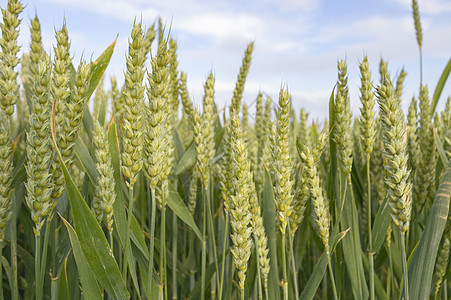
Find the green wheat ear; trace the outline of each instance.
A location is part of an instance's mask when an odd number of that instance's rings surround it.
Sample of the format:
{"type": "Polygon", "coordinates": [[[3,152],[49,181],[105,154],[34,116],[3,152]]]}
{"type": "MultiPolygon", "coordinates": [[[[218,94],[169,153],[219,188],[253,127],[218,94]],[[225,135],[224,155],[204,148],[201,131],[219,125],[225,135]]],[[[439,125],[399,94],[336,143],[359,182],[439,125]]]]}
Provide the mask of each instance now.
{"type": "Polygon", "coordinates": [[[111,234],[113,230],[113,205],[116,198],[116,194],[114,190],[115,186],[115,181],[113,175],[112,161],[107,137],[103,126],[96,120],[94,120],[94,130],[93,139],[96,147],[95,154],[97,161],[96,166],[99,174],[98,183],[93,201],[93,203],[98,204],[98,207],[93,209],[97,219],[100,222],[104,217],[108,230],[111,234]]]}
{"type": "Polygon", "coordinates": [[[349,90],[347,82],[348,78],[347,73],[347,66],[345,61],[342,60],[338,62],[338,84],[335,102],[336,121],[334,138],[338,148],[337,155],[340,165],[340,167],[344,175],[350,180],[350,176],[352,168],[352,152],[353,146],[351,132],[352,114],[350,108],[349,90]]]}
{"type": "Polygon", "coordinates": [[[414,21],[414,25],[416,33],[416,36],[417,42],[420,48],[422,48],[422,44],[423,38],[422,28],[420,19],[418,1],[416,0],[412,0],[412,6],[414,21]]]}
{"type": "Polygon", "coordinates": [[[125,103],[125,108],[123,132],[123,140],[122,171],[125,177],[129,179],[128,186],[133,186],[137,179],[142,166],[142,135],[143,131],[142,120],[142,114],[144,106],[144,101],[143,97],[145,89],[143,85],[144,71],[144,65],[145,57],[142,49],[144,41],[144,35],[142,31],[140,23],[135,23],[132,30],[128,50],[129,54],[127,58],[127,71],[125,75],[125,87],[124,91],[125,103]]]}
{"type": "MultiPolygon", "coordinates": [[[[12,206],[12,189],[11,185],[13,176],[12,175],[13,168],[12,151],[12,144],[7,130],[3,123],[3,119],[0,125],[0,183],[1,181],[0,190],[0,242],[3,242],[5,235],[5,229],[7,225],[12,214],[11,208],[12,206]]],[[[0,118],[4,119],[4,115],[0,118]]]]}
{"type": "Polygon", "coordinates": [[[412,200],[411,195],[411,183],[409,179],[410,173],[408,166],[407,143],[407,138],[406,125],[399,101],[394,93],[392,85],[390,81],[386,81],[386,83],[381,85],[378,89],[378,100],[380,109],[383,137],[384,149],[383,154],[385,158],[385,168],[386,172],[385,179],[386,186],[392,212],[392,217],[394,222],[399,228],[402,234],[408,231],[411,217],[412,200]]]}
{"type": "Polygon", "coordinates": [[[291,178],[292,168],[292,164],[290,152],[289,122],[290,118],[290,97],[287,89],[281,89],[279,96],[279,110],[277,116],[277,128],[274,148],[273,153],[275,176],[275,200],[278,212],[280,223],[280,231],[284,234],[288,223],[288,219],[292,212],[291,203],[293,199],[292,191],[293,181],[291,178]]]}
{"type": "Polygon", "coordinates": [[[0,66],[1,71],[0,74],[0,87],[1,93],[0,106],[7,116],[11,116],[14,112],[14,106],[19,99],[19,85],[17,80],[18,72],[13,69],[20,63],[20,59],[17,55],[20,50],[20,48],[17,43],[19,32],[18,28],[21,22],[18,16],[22,11],[23,7],[22,3],[16,0],[8,0],[7,9],[2,9],[3,23],[2,21],[1,28],[2,36],[0,40],[1,51],[0,66]]]}

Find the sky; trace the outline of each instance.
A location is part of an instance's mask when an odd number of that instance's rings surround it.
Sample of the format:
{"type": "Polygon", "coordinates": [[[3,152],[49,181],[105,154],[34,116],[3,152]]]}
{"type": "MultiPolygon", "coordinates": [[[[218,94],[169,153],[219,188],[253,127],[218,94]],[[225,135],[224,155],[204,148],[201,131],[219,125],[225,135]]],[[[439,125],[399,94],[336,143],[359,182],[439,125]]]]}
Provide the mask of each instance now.
{"type": "MultiPolygon", "coordinates": [[[[308,111],[310,120],[322,121],[327,117],[329,96],[337,80],[337,60],[345,59],[348,67],[351,107],[355,116],[359,115],[359,64],[366,54],[369,61],[375,87],[379,79],[379,62],[381,58],[387,61],[390,75],[395,78],[404,67],[407,73],[404,87],[403,106],[406,110],[411,98],[419,93],[419,54],[412,17],[411,0],[240,0],[74,0],[22,0],[26,7],[23,13],[19,42],[22,46],[22,51],[28,51],[30,42],[30,20],[37,14],[41,23],[44,47],[49,53],[56,43],[54,30],[60,30],[65,19],[71,41],[71,52],[76,67],[81,57],[95,59],[118,36],[116,47],[106,74],[106,88],[112,75],[122,82],[128,41],[135,18],[142,21],[143,26],[148,29],[159,16],[171,29],[171,35],[178,43],[179,70],[187,73],[189,93],[195,104],[200,107],[203,94],[203,84],[211,70],[216,77],[215,96],[219,109],[229,105],[244,52],[249,42],[254,41],[255,45],[243,100],[248,105],[250,118],[255,114],[255,100],[259,91],[271,97],[276,107],[280,87],[288,87],[296,114],[302,107],[308,111]]],[[[431,97],[441,74],[451,56],[451,0],[418,0],[423,31],[423,82],[428,85],[431,97]]],[[[438,108],[443,107],[446,97],[451,93],[450,82],[445,87],[438,108]]],[[[7,1],[1,0],[0,5],[3,9],[7,1]]]]}

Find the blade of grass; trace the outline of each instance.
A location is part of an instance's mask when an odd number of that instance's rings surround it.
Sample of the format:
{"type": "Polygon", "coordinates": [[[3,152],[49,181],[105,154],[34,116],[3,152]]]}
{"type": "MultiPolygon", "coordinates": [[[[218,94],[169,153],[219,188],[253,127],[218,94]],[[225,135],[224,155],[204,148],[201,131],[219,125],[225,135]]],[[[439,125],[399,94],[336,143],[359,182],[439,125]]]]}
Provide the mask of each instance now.
{"type": "Polygon", "coordinates": [[[55,101],[52,110],[51,128],[53,144],[59,158],[64,177],[67,192],[71,207],[72,217],[74,221],[75,229],[79,238],[81,247],[88,263],[92,269],[98,281],[107,291],[111,296],[120,299],[128,299],[129,295],[125,283],[122,279],[119,269],[105,236],[96,219],[82,197],[66,167],[56,142],[55,123],[55,101]]]}
{"type": "Polygon", "coordinates": [[[275,221],[276,219],[276,213],[274,201],[273,187],[271,181],[268,171],[266,169],[265,173],[264,190],[263,202],[264,200],[263,218],[265,230],[267,234],[268,242],[269,253],[270,263],[270,269],[268,281],[268,289],[269,299],[279,299],[280,295],[279,294],[278,273],[277,254],[276,227],[275,221]]]}
{"type": "MultiPolygon", "coordinates": [[[[94,274],[91,268],[87,262],[79,241],[77,234],[71,225],[60,215],[59,215],[64,224],[67,229],[71,243],[73,252],[79,273],[81,285],[82,285],[83,291],[84,296],[88,299],[102,299],[102,292],[98,285],[94,274]]],[[[61,269],[61,273],[65,273],[65,263],[61,269]]],[[[58,285],[58,295],[60,288],[58,285]]]]}
{"type": "Polygon", "coordinates": [[[443,233],[448,217],[450,203],[451,187],[451,162],[448,163],[440,185],[430,211],[425,228],[422,235],[409,267],[409,290],[411,299],[427,299],[430,295],[432,276],[434,269],[438,250],[443,233]]]}
{"type": "Polygon", "coordinates": [[[441,75],[441,76],[437,84],[433,97],[431,101],[430,114],[432,116],[434,115],[437,104],[443,90],[445,84],[448,78],[451,71],[451,59],[450,59],[441,75]]]}
{"type": "Polygon", "coordinates": [[[202,240],[202,235],[195,222],[192,216],[187,207],[183,201],[180,196],[171,183],[169,183],[169,196],[167,199],[167,204],[175,214],[193,230],[200,240],[202,240]]]}

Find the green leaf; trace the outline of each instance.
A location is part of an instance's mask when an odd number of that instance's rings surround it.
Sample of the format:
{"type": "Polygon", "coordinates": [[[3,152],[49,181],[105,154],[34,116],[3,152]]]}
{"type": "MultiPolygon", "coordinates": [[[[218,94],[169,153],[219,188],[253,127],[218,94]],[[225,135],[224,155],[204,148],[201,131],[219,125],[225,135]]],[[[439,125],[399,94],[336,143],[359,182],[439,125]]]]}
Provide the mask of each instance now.
{"type": "Polygon", "coordinates": [[[89,152],[86,146],[79,136],[79,138],[76,141],[74,146],[74,150],[77,157],[81,163],[83,167],[84,170],[88,176],[94,186],[97,186],[97,180],[99,176],[96,166],[96,165],[89,152]]]}
{"type": "Polygon", "coordinates": [[[434,135],[435,143],[437,148],[443,165],[447,165],[448,163],[448,159],[445,151],[439,137],[436,129],[434,127],[434,135]]]}
{"type": "MultiPolygon", "coordinates": [[[[115,40],[111,45],[107,47],[104,51],[95,61],[91,63],[91,75],[92,73],[91,79],[87,93],[88,100],[94,92],[102,77],[109,63],[112,56],[117,39],[117,36],[115,40]]],[[[90,113],[88,109],[85,109],[83,116],[83,123],[87,134],[90,140],[92,140],[92,118],[90,113]]]]}
{"type": "MultiPolygon", "coordinates": [[[[327,255],[323,254],[320,258],[314,268],[312,273],[309,275],[309,279],[302,292],[300,299],[314,299],[315,295],[322,280],[326,271],[327,266],[328,262],[327,255]]],[[[331,253],[333,253],[333,250],[336,246],[343,238],[347,234],[349,230],[339,233],[331,240],[330,244],[332,244],[332,249],[331,253]]],[[[338,227],[333,228],[338,230],[338,227]]]]}
{"type": "Polygon", "coordinates": [[[372,234],[373,252],[377,253],[380,249],[384,243],[387,232],[392,219],[391,216],[391,209],[388,201],[388,197],[385,197],[384,201],[379,207],[375,217],[372,229],[372,234]]]}
{"type": "MultiPolygon", "coordinates": [[[[14,286],[13,281],[14,280],[13,278],[12,269],[6,257],[2,256],[1,259],[2,264],[6,274],[9,282],[9,286],[12,287],[14,286]]],[[[3,281],[3,278],[2,279],[3,281]]]]}
{"type": "Polygon", "coordinates": [[[191,214],[183,201],[178,193],[174,188],[170,182],[169,185],[169,196],[167,200],[167,204],[175,214],[193,230],[200,240],[202,240],[202,235],[195,222],[191,214]]]}
{"type": "MultiPolygon", "coordinates": [[[[335,115],[334,96],[335,86],[333,87],[329,101],[329,134],[330,170],[328,174],[328,186],[327,195],[330,200],[335,199],[335,193],[339,190],[338,185],[338,179],[337,160],[336,153],[337,149],[336,144],[334,140],[335,122],[335,115]]],[[[338,203],[335,203],[336,208],[337,212],[339,207],[338,203]]]]}
{"type": "MultiPolygon", "coordinates": [[[[384,285],[383,284],[379,278],[378,274],[376,272],[374,278],[375,288],[375,292],[377,299],[384,300],[389,300],[385,291],[384,285]]],[[[362,257],[365,269],[365,271],[369,272],[369,268],[368,257],[362,251],[362,257]]]]}
{"type": "Polygon", "coordinates": [[[15,188],[17,188],[21,183],[26,181],[27,177],[26,170],[24,165],[22,165],[22,166],[14,176],[11,185],[15,188]]]}
{"type": "Polygon", "coordinates": [[[186,171],[190,169],[195,165],[196,161],[196,155],[195,146],[194,142],[192,142],[183,155],[177,164],[175,171],[176,175],[178,176],[186,171]]]}
{"type": "Polygon", "coordinates": [[[117,36],[116,38],[112,44],[106,48],[102,54],[92,63],[91,64],[91,74],[92,74],[90,83],[87,94],[87,97],[90,98],[100,81],[109,63],[112,56],[117,39],[117,36]]]}
{"type": "Polygon", "coordinates": [[[448,217],[450,204],[451,186],[451,163],[449,161],[430,211],[425,228],[411,262],[408,273],[409,275],[409,290],[411,299],[428,299],[430,295],[431,285],[436,258],[441,239],[448,217]]]}
{"type": "Polygon", "coordinates": [[[443,90],[445,84],[448,78],[451,71],[451,59],[450,59],[447,64],[437,84],[431,103],[430,111],[430,115],[433,116],[434,115],[437,104],[443,90]]]}
{"type": "MultiPolygon", "coordinates": [[[[61,300],[69,300],[71,299],[66,273],[67,275],[66,263],[67,265],[67,256],[66,259],[63,264],[59,274],[58,281],[58,299],[61,300]]],[[[100,294],[98,299],[102,299],[100,294]]]]}
{"type": "MultiPolygon", "coordinates": [[[[123,178],[122,180],[120,169],[120,160],[119,143],[117,138],[116,125],[114,118],[112,118],[108,129],[108,135],[109,149],[111,154],[113,170],[113,176],[115,180],[115,187],[116,199],[113,205],[113,216],[115,229],[118,234],[119,240],[123,250],[125,249],[125,242],[128,248],[131,249],[130,239],[125,241],[126,237],[127,223],[125,212],[125,203],[124,194],[122,188],[123,178]]],[[[136,269],[133,256],[129,254],[128,259],[128,264],[133,283],[136,289],[138,288],[136,269]]],[[[141,293],[137,289],[137,294],[141,293]]]]}
{"type": "Polygon", "coordinates": [[[126,235],[126,224],[125,207],[124,194],[122,188],[122,184],[123,180],[121,175],[120,166],[120,160],[119,143],[117,138],[116,125],[113,117],[108,127],[108,136],[109,148],[111,155],[112,160],[113,174],[115,182],[115,189],[116,199],[113,205],[113,214],[114,220],[115,230],[118,234],[119,240],[122,246],[124,250],[124,242],[126,235]]]}
{"type": "Polygon", "coordinates": [[[277,258],[276,224],[276,210],[274,200],[273,188],[272,186],[271,179],[267,170],[265,170],[264,192],[263,199],[264,208],[263,211],[263,221],[268,240],[269,255],[270,261],[270,269],[268,281],[268,293],[270,299],[279,299],[278,269],[277,258]]]}
{"type": "MultiPolygon", "coordinates": [[[[368,299],[368,288],[366,284],[366,280],[364,275],[363,264],[361,254],[361,246],[357,216],[357,212],[353,194],[352,185],[348,182],[347,187],[343,186],[346,190],[342,215],[341,222],[342,229],[350,228],[351,232],[344,238],[342,243],[344,259],[349,278],[351,282],[352,291],[355,299],[368,299]]],[[[342,177],[342,182],[347,183],[342,177]]]]}
{"type": "Polygon", "coordinates": [[[129,299],[129,294],[109,245],[103,232],[97,221],[78,190],[66,167],[56,142],[55,125],[55,103],[54,101],[52,113],[51,129],[54,147],[58,155],[63,173],[67,192],[71,208],[72,216],[79,241],[82,250],[88,263],[100,284],[104,287],[111,297],[118,299],[129,299]]]}
{"type": "Polygon", "coordinates": [[[67,229],[71,243],[75,259],[77,266],[84,295],[89,299],[102,299],[101,292],[94,274],[89,264],[88,263],[84,254],[77,234],[71,225],[60,215],[60,217],[67,229]]]}

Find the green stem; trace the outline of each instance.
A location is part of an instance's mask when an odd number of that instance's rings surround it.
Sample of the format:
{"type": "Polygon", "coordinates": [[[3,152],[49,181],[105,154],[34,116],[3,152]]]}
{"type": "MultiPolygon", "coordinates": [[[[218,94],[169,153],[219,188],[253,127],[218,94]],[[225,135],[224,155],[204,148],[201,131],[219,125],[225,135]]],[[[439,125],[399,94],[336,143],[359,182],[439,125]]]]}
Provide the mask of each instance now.
{"type": "Polygon", "coordinates": [[[2,255],[3,245],[3,241],[4,240],[0,241],[0,300],[2,300],[4,299],[3,292],[3,272],[2,255]]]}
{"type": "Polygon", "coordinates": [[[419,50],[420,56],[420,86],[422,86],[423,82],[423,64],[422,53],[422,49],[420,46],[419,50]]]}
{"type": "Polygon", "coordinates": [[[284,300],[288,300],[288,284],[287,277],[288,279],[287,272],[285,246],[285,242],[286,236],[285,238],[286,233],[284,232],[282,232],[282,250],[281,248],[282,254],[283,274],[282,285],[283,283],[283,298],[284,300]]]}
{"type": "Polygon", "coordinates": [[[375,300],[374,279],[374,256],[372,244],[372,211],[371,194],[371,190],[370,167],[370,159],[368,156],[366,168],[367,182],[367,208],[368,214],[367,218],[368,226],[368,237],[369,247],[368,251],[369,267],[369,273],[370,293],[370,300],[375,300]]]}
{"type": "Polygon", "coordinates": [[[205,189],[203,193],[204,200],[203,203],[203,218],[202,247],[201,268],[201,300],[205,300],[205,283],[206,263],[206,224],[207,204],[205,198],[205,189]]]}
{"type": "MultiPolygon", "coordinates": [[[[217,255],[216,248],[215,235],[214,230],[213,215],[211,207],[211,200],[209,188],[208,184],[204,187],[205,191],[206,199],[205,199],[207,203],[208,217],[209,227],[209,236],[210,244],[209,242],[210,251],[213,250],[213,255],[212,260],[214,261],[216,269],[216,274],[220,273],[219,272],[219,267],[217,261],[217,255]]],[[[211,288],[211,298],[214,299],[216,298],[215,293],[215,283],[218,287],[219,285],[219,277],[215,275],[215,280],[212,279],[211,288]]],[[[210,179],[209,182],[211,182],[210,179]]]]}
{"type": "MultiPolygon", "coordinates": [[[[349,190],[351,197],[351,203],[352,207],[351,212],[352,224],[357,230],[355,229],[352,231],[354,235],[353,239],[356,241],[359,241],[359,237],[358,226],[355,222],[357,220],[357,216],[355,215],[356,211],[355,204],[355,199],[354,192],[352,186],[352,182],[350,177],[349,176],[346,180],[349,186],[349,190]]],[[[357,274],[357,278],[362,278],[363,274],[360,274],[360,270],[361,271],[359,267],[356,268],[357,274]]],[[[358,290],[362,292],[363,288],[360,280],[358,280],[358,290]]],[[[360,245],[358,242],[359,247],[357,251],[360,251],[360,245]]]]}
{"type": "Polygon", "coordinates": [[[172,289],[173,287],[172,299],[178,299],[177,292],[177,240],[178,231],[177,224],[177,216],[174,212],[173,215],[173,229],[172,250],[172,289]]]}
{"type": "Polygon", "coordinates": [[[41,249],[40,243],[41,245],[40,238],[40,232],[37,232],[37,234],[35,234],[35,243],[36,241],[35,248],[35,274],[36,300],[41,300],[42,298],[42,288],[40,275],[41,273],[40,261],[41,255],[41,249]]]}
{"type": "Polygon", "coordinates": [[[124,242],[125,244],[125,249],[123,262],[122,271],[122,276],[124,281],[126,282],[127,280],[128,261],[129,249],[130,241],[129,243],[130,234],[131,222],[133,211],[134,194],[133,193],[133,184],[130,184],[129,191],[129,197],[128,212],[127,225],[126,234],[126,238],[124,242]]]}
{"type": "MultiPolygon", "coordinates": [[[[391,249],[391,243],[388,243],[388,247],[389,265],[390,269],[389,270],[389,274],[387,282],[388,287],[387,288],[387,294],[389,300],[390,298],[391,292],[394,287],[393,280],[393,265],[391,249]]],[[[394,296],[394,293],[393,294],[394,296]]]]}
{"type": "Polygon", "coordinates": [[[446,277],[444,280],[443,286],[444,284],[443,289],[444,299],[446,300],[448,299],[447,294],[448,296],[447,291],[448,291],[447,286],[447,281],[448,281],[446,277]]]}
{"type": "Polygon", "coordinates": [[[293,248],[293,237],[291,233],[289,234],[290,252],[291,260],[292,264],[293,278],[295,294],[295,299],[298,300],[299,298],[299,293],[297,279],[297,271],[294,254],[293,248]]]}
{"type": "Polygon", "coordinates": [[[11,235],[11,263],[13,278],[13,286],[11,289],[11,299],[15,300],[19,299],[18,276],[17,251],[17,238],[16,205],[16,200],[13,192],[12,195],[12,215],[10,223],[11,235]]]}
{"type": "Polygon", "coordinates": [[[109,231],[109,241],[111,250],[113,251],[113,230],[109,231]]]}
{"type": "Polygon", "coordinates": [[[226,251],[228,232],[228,220],[229,216],[228,212],[225,212],[225,227],[223,239],[222,259],[221,274],[221,278],[219,286],[219,292],[218,297],[219,295],[219,300],[222,299],[222,294],[224,281],[225,273],[225,265],[226,251]]]}
{"type": "Polygon", "coordinates": [[[444,299],[446,300],[448,299],[447,294],[448,289],[447,288],[447,281],[448,281],[446,277],[444,281],[443,285],[444,283],[443,291],[444,295],[444,299]]]}
{"type": "Polygon", "coordinates": [[[44,284],[45,276],[45,272],[47,263],[47,259],[48,243],[49,235],[52,219],[50,218],[45,221],[45,226],[44,241],[42,247],[42,255],[40,263],[40,282],[41,294],[44,284]]]}
{"type": "Polygon", "coordinates": [[[159,265],[160,273],[160,288],[159,286],[160,297],[164,297],[164,299],[167,299],[167,292],[166,271],[166,249],[165,244],[166,239],[165,234],[166,222],[165,218],[166,212],[166,200],[164,196],[166,192],[167,186],[167,182],[162,184],[161,203],[161,208],[160,241],[160,267],[159,265]]]}
{"type": "Polygon", "coordinates": [[[50,244],[52,244],[52,250],[51,254],[52,258],[52,263],[51,282],[51,299],[57,299],[58,287],[58,272],[56,269],[56,254],[58,246],[58,233],[57,224],[56,224],[58,219],[56,217],[55,221],[51,222],[51,230],[54,234],[51,238],[50,244]]]}
{"type": "Polygon", "coordinates": [[[154,262],[153,258],[154,254],[154,243],[155,225],[156,209],[155,188],[151,186],[151,215],[149,228],[150,232],[149,251],[149,257],[148,276],[149,298],[153,297],[152,296],[152,282],[153,276],[154,262]]]}
{"type": "Polygon", "coordinates": [[[327,251],[328,265],[328,267],[331,279],[332,286],[334,298],[336,300],[338,300],[338,296],[333,273],[331,261],[331,256],[329,251],[327,251]]]}
{"type": "Polygon", "coordinates": [[[407,262],[406,256],[405,237],[405,233],[400,233],[401,239],[401,252],[402,256],[403,274],[404,294],[404,300],[409,300],[409,290],[408,281],[407,262]]]}

